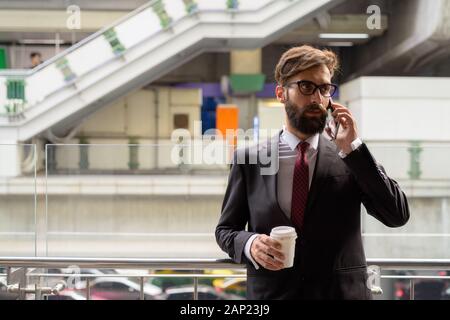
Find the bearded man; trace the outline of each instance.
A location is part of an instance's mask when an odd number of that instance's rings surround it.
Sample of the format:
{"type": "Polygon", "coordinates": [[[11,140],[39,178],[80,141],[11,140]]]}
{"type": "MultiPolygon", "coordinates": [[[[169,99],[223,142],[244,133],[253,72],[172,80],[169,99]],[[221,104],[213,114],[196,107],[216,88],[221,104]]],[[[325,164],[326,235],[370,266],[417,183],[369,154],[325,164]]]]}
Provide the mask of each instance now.
{"type": "Polygon", "coordinates": [[[282,55],[275,70],[277,100],[285,105],[286,119],[284,128],[265,143],[237,150],[232,164],[219,222],[215,231],[217,244],[237,263],[245,263],[247,267],[247,299],[372,299],[361,233],[361,203],[365,206],[368,213],[388,227],[401,227],[408,221],[410,215],[406,196],[395,180],[388,177],[384,169],[375,159],[359,136],[355,120],[348,108],[331,100],[338,87],[330,81],[338,67],[338,57],[331,51],[304,45],[290,49],[282,55]],[[294,227],[297,234],[293,267],[286,268],[282,261],[285,257],[280,242],[269,236],[272,229],[278,226],[294,227]],[[260,154],[271,150],[271,160],[276,162],[275,169],[270,175],[263,172],[267,167],[260,154]],[[327,125],[327,107],[332,109],[332,121],[338,129],[327,125]],[[258,162],[245,161],[256,155],[258,162]]]}

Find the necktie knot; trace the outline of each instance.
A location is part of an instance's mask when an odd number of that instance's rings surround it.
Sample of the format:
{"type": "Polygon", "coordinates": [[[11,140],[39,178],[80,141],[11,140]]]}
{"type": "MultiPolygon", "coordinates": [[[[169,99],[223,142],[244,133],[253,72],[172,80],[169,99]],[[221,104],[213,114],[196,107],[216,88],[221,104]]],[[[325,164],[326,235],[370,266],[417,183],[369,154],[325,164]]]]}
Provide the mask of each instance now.
{"type": "Polygon", "coordinates": [[[305,141],[300,142],[297,146],[297,148],[303,155],[309,146],[309,143],[305,141]]]}

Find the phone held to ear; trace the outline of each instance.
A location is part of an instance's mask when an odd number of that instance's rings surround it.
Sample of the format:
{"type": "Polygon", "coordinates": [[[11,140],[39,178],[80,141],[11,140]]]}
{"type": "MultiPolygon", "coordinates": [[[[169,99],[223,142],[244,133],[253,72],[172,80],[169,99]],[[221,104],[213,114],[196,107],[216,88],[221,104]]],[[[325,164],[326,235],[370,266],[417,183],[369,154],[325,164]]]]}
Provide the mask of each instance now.
{"type": "Polygon", "coordinates": [[[328,112],[327,121],[327,126],[330,130],[330,137],[332,141],[336,139],[338,132],[340,124],[338,121],[337,123],[335,119],[332,114],[332,113],[334,110],[332,106],[332,100],[330,97],[329,103],[327,107],[327,114],[328,112]]]}

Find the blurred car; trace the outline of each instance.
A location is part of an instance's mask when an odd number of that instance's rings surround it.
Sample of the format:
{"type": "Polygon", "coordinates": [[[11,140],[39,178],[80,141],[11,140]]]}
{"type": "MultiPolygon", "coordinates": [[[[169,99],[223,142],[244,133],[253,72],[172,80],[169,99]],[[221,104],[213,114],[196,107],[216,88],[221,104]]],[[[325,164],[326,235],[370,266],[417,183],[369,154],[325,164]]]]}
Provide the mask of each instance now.
{"type": "MultiPolygon", "coordinates": [[[[161,288],[165,290],[170,287],[181,286],[186,286],[193,285],[194,280],[190,274],[185,270],[167,270],[156,270],[152,273],[155,274],[168,275],[173,274],[186,275],[186,277],[149,277],[148,282],[161,288]]],[[[203,270],[203,274],[210,275],[230,275],[235,273],[232,270],[224,269],[213,269],[209,270],[203,270]]],[[[198,283],[202,285],[213,286],[214,277],[198,277],[198,283]]]]}
{"type": "MultiPolygon", "coordinates": [[[[98,269],[88,268],[86,269],[80,269],[80,273],[84,275],[95,275],[102,276],[106,274],[117,274],[117,271],[113,269],[98,269]]],[[[80,276],[78,279],[74,278],[74,287],[77,288],[81,289],[86,287],[86,281],[88,278],[92,281],[97,278],[93,277],[80,276]]],[[[70,274],[71,270],[65,270],[65,272],[70,274]]]]}
{"type": "MultiPolygon", "coordinates": [[[[164,292],[168,288],[177,286],[192,285],[194,280],[188,275],[185,277],[151,277],[147,278],[147,282],[153,285],[160,287],[164,292]]],[[[156,270],[152,273],[161,275],[180,274],[186,274],[186,270],[156,270]]]]}
{"type": "Polygon", "coordinates": [[[223,292],[225,293],[238,295],[244,298],[246,297],[246,279],[244,278],[227,278],[223,279],[216,279],[213,281],[213,285],[217,292],[223,292]]]}
{"type": "Polygon", "coordinates": [[[86,297],[79,293],[69,289],[70,290],[64,290],[59,293],[60,294],[54,295],[46,295],[44,296],[44,300],[86,300],[86,297]]]}
{"type": "MultiPolygon", "coordinates": [[[[239,273],[234,270],[230,269],[206,269],[205,271],[204,269],[204,274],[215,275],[223,276],[224,275],[233,275],[239,273]]],[[[210,278],[206,278],[204,279],[208,281],[204,284],[207,284],[211,286],[213,286],[213,282],[218,279],[224,279],[223,277],[219,278],[216,278],[212,277],[210,278]]]]}
{"type": "MultiPolygon", "coordinates": [[[[92,300],[106,299],[107,300],[140,300],[140,284],[125,277],[98,277],[90,282],[90,292],[92,300]]],[[[148,283],[144,283],[144,300],[150,300],[157,299],[157,296],[162,293],[162,289],[148,283]]],[[[82,292],[85,297],[86,293],[86,283],[84,283],[84,288],[77,287],[78,290],[82,292]]]]}
{"type": "MultiPolygon", "coordinates": [[[[414,281],[414,300],[447,300],[450,294],[450,282],[442,279],[418,279],[414,281]]],[[[394,292],[396,300],[410,300],[410,280],[396,280],[394,283],[394,292]]],[[[440,271],[436,274],[429,274],[435,276],[447,276],[448,272],[444,271],[440,271]]],[[[401,272],[400,275],[417,275],[413,272],[401,272]]]]}
{"type": "Polygon", "coordinates": [[[442,300],[450,300],[450,287],[446,289],[443,293],[442,298],[441,296],[442,300]]]}
{"type": "MultiPolygon", "coordinates": [[[[42,273],[56,275],[62,274],[59,276],[43,277],[45,286],[52,287],[63,279],[67,283],[69,287],[71,286],[75,288],[84,288],[87,277],[81,276],[73,276],[71,275],[76,274],[97,275],[102,276],[106,274],[117,274],[116,270],[112,269],[102,269],[86,268],[82,269],[70,268],[51,268],[47,269],[34,269],[29,272],[30,278],[29,277],[30,283],[38,283],[39,279],[32,274],[42,273]]],[[[88,277],[91,279],[96,279],[93,277],[88,277]]]]}
{"type": "Polygon", "coordinates": [[[414,296],[415,300],[441,300],[445,292],[446,285],[444,281],[434,280],[428,280],[424,281],[422,280],[415,283],[414,292],[414,296]]]}
{"type": "MultiPolygon", "coordinates": [[[[194,286],[181,286],[177,287],[167,288],[164,293],[160,294],[157,299],[168,300],[193,300],[194,296],[194,286]]],[[[217,292],[213,287],[204,285],[199,285],[197,289],[198,295],[198,300],[243,300],[243,297],[236,295],[232,294],[228,294],[221,292],[217,292]]]]}
{"type": "Polygon", "coordinates": [[[19,294],[17,293],[11,293],[7,292],[7,284],[6,277],[2,276],[0,278],[0,300],[18,300],[19,294]]]}

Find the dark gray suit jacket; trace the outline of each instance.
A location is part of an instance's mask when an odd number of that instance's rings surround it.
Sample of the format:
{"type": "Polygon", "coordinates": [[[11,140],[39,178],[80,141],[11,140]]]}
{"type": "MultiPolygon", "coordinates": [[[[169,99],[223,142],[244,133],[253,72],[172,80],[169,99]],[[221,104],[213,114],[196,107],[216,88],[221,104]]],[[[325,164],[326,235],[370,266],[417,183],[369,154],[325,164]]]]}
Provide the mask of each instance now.
{"type": "Polygon", "coordinates": [[[247,299],[372,299],[371,293],[366,284],[367,276],[365,253],[362,245],[360,216],[362,203],[370,214],[387,226],[396,227],[404,225],[409,219],[409,210],[406,197],[396,182],[388,177],[383,169],[375,160],[364,144],[343,159],[339,157],[337,146],[321,135],[319,141],[318,155],[305,213],[304,228],[301,233],[297,229],[296,254],[293,268],[271,271],[261,267],[257,271],[243,253],[245,244],[251,235],[256,233],[269,235],[273,227],[284,225],[294,226],[278,205],[277,194],[277,174],[261,175],[261,170],[267,167],[266,161],[260,161],[261,155],[269,150],[277,153],[273,160],[278,162],[279,133],[263,144],[237,150],[235,154],[223,203],[221,216],[215,232],[217,243],[236,263],[247,263],[247,299]],[[256,155],[258,160],[252,164],[239,164],[236,159],[251,158],[256,155]]]}

